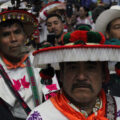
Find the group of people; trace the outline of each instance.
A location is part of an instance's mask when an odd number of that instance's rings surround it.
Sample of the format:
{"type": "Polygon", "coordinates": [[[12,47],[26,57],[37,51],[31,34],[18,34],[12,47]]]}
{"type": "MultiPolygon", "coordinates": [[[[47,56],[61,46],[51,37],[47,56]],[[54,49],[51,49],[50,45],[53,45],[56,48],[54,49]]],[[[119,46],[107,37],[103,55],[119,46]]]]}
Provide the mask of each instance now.
{"type": "Polygon", "coordinates": [[[120,46],[120,5],[115,5],[103,11],[93,23],[92,17],[84,6],[78,8],[78,10],[73,4],[73,14],[69,18],[65,13],[66,7],[64,2],[56,1],[45,6],[40,10],[38,19],[32,14],[24,10],[16,9],[18,10],[7,10],[0,13],[0,119],[3,120],[75,120],[120,120],[120,76],[120,59],[119,54],[120,46]],[[38,46],[36,50],[25,43],[32,43],[32,41],[36,40],[38,46]],[[36,39],[36,35],[38,35],[37,40],[36,39]]]}

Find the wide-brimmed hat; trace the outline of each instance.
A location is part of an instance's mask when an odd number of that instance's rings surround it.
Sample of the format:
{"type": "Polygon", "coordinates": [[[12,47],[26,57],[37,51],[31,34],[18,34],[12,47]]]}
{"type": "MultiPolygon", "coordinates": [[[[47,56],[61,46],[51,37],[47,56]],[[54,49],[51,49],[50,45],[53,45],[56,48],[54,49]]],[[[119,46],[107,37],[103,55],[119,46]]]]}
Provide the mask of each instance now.
{"type": "Polygon", "coordinates": [[[105,35],[106,30],[107,26],[109,23],[117,18],[120,18],[120,6],[116,5],[114,7],[113,5],[110,9],[106,10],[99,15],[96,21],[95,26],[95,31],[97,32],[101,32],[105,35]]]}
{"type": "Polygon", "coordinates": [[[7,10],[5,11],[0,13],[0,23],[3,22],[3,23],[8,20],[15,20],[16,19],[23,23],[24,28],[25,32],[26,33],[28,37],[32,36],[33,32],[34,33],[38,26],[38,21],[34,15],[30,13],[26,12],[28,11],[20,10],[7,10]]]}
{"type": "Polygon", "coordinates": [[[46,12],[48,10],[54,7],[58,6],[63,2],[58,1],[54,1],[52,2],[51,2],[47,4],[43,7],[41,9],[39,13],[39,17],[41,17],[38,19],[46,20],[47,15],[46,12]]]}
{"type": "Polygon", "coordinates": [[[61,41],[61,45],[59,46],[51,46],[39,49],[40,50],[37,50],[33,53],[34,57],[34,66],[39,67],[43,67],[47,64],[50,64],[55,67],[58,67],[56,63],[65,62],[69,62],[86,61],[120,61],[120,46],[118,45],[105,45],[105,38],[103,34],[102,33],[89,31],[75,30],[77,31],[75,31],[71,33],[66,33],[61,41]]]}

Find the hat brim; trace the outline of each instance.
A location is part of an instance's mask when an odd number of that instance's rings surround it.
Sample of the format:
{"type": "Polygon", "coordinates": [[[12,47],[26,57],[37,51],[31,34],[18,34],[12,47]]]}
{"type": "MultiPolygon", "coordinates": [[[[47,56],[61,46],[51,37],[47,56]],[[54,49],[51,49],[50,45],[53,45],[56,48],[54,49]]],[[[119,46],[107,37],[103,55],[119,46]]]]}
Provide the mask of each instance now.
{"type": "Polygon", "coordinates": [[[17,19],[18,20],[23,24],[25,32],[27,35],[27,36],[31,36],[37,28],[38,26],[38,21],[34,15],[23,10],[10,10],[8,11],[7,11],[0,13],[0,23],[3,22],[5,22],[7,20],[17,19]]]}
{"type": "Polygon", "coordinates": [[[113,9],[109,9],[105,11],[100,14],[97,19],[95,25],[95,31],[98,32],[102,32],[105,36],[106,29],[108,24],[112,21],[117,18],[120,18],[120,10],[113,9]]]}
{"type": "Polygon", "coordinates": [[[42,67],[47,64],[53,64],[51,65],[62,62],[66,62],[83,61],[120,61],[120,46],[116,45],[68,45],[66,46],[61,46],[51,47],[40,49],[36,51],[33,53],[34,57],[34,61],[33,63],[35,67],[42,67]]]}

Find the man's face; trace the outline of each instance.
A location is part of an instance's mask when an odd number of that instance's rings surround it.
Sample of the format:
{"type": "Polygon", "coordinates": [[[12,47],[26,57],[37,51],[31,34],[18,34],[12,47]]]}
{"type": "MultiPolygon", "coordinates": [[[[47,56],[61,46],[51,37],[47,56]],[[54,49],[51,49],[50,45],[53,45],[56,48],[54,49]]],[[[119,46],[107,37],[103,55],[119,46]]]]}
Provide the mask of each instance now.
{"type": "Polygon", "coordinates": [[[62,35],[61,34],[63,31],[64,26],[61,20],[56,17],[52,17],[48,19],[47,22],[47,28],[50,34],[51,33],[55,33],[56,36],[62,35]]]}
{"type": "Polygon", "coordinates": [[[96,98],[100,91],[102,87],[102,83],[104,79],[103,74],[102,63],[98,62],[69,62],[67,63],[63,63],[64,65],[63,70],[62,68],[63,73],[61,73],[61,76],[63,84],[63,89],[69,98],[70,98],[77,103],[86,103],[91,101],[96,98]]]}
{"type": "Polygon", "coordinates": [[[120,18],[113,20],[111,23],[109,32],[107,32],[107,39],[115,38],[120,40],[120,18]]]}
{"type": "Polygon", "coordinates": [[[22,27],[18,24],[14,23],[16,24],[14,24],[9,27],[4,27],[0,28],[0,50],[3,55],[11,57],[19,57],[19,55],[21,51],[22,45],[23,47],[25,40],[26,42],[26,36],[24,32],[22,27]]]}

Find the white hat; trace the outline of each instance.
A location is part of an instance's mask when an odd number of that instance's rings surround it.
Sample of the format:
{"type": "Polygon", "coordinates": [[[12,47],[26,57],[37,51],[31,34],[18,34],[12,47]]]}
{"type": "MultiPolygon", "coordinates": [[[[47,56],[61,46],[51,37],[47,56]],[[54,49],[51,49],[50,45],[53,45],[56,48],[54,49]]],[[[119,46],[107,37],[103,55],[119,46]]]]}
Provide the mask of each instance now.
{"type": "Polygon", "coordinates": [[[114,7],[113,5],[110,9],[106,10],[99,15],[96,21],[95,26],[95,31],[98,32],[102,32],[105,36],[106,29],[108,24],[113,20],[117,18],[120,18],[120,6],[116,5],[114,7]]]}
{"type": "Polygon", "coordinates": [[[59,69],[56,67],[57,63],[63,62],[88,61],[120,61],[120,45],[105,45],[105,38],[102,33],[95,32],[89,31],[76,30],[75,32],[65,34],[62,38],[64,38],[60,41],[62,42],[60,46],[50,46],[46,48],[42,48],[38,50],[33,53],[34,57],[34,61],[33,63],[35,67],[45,67],[46,64],[52,64],[52,65],[55,69],[59,69]]]}

